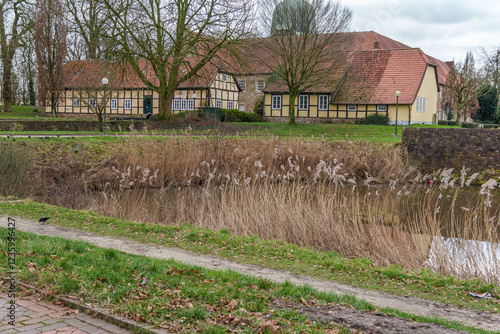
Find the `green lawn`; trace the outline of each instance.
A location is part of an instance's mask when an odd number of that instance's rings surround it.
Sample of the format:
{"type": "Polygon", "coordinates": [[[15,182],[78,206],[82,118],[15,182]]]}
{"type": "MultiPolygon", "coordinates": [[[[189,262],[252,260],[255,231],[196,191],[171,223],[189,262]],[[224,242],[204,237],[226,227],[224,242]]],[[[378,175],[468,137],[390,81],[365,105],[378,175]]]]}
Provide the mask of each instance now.
{"type": "Polygon", "coordinates": [[[28,118],[45,117],[45,113],[43,108],[39,107],[29,106],[12,106],[12,112],[3,112],[3,105],[0,105],[0,109],[2,110],[0,113],[0,119],[11,119],[28,118]],[[37,110],[36,112],[34,111],[37,110]]]}
{"type": "Polygon", "coordinates": [[[255,236],[245,236],[231,235],[227,230],[215,231],[192,227],[188,222],[182,226],[163,226],[145,223],[135,223],[103,216],[94,213],[68,209],[30,201],[18,201],[12,202],[0,200],[0,212],[11,216],[36,219],[42,216],[50,216],[52,224],[76,228],[102,235],[119,238],[125,238],[140,242],[180,248],[200,253],[219,256],[237,262],[252,264],[269,268],[288,271],[294,274],[326,279],[367,289],[432,300],[461,307],[498,313],[498,303],[495,299],[481,300],[469,296],[468,291],[481,293],[489,292],[497,299],[500,294],[500,287],[492,283],[488,284],[475,280],[462,280],[425,270],[408,270],[396,265],[385,267],[376,266],[372,261],[360,258],[349,259],[332,252],[320,251],[274,240],[263,240],[255,236]]]}
{"type": "MultiPolygon", "coordinates": [[[[371,125],[349,124],[300,124],[292,125],[285,123],[265,123],[232,123],[229,125],[222,123],[221,128],[224,129],[228,128],[234,131],[239,129],[241,133],[276,136],[288,136],[325,138],[337,140],[352,140],[350,141],[364,140],[376,142],[385,142],[392,143],[401,141],[403,126],[397,126],[397,138],[394,137],[396,126],[371,125]]],[[[412,127],[452,128],[452,126],[426,125],[412,125],[412,127]]]]}

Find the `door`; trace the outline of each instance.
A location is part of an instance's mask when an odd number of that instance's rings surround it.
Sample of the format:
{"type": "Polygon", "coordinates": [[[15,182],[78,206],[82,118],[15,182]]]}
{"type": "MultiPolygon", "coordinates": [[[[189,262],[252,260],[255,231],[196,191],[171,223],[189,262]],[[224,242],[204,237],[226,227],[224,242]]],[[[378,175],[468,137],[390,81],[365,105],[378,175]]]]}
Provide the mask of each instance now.
{"type": "Polygon", "coordinates": [[[148,114],[148,113],[152,114],[152,112],[153,100],[151,95],[146,95],[144,96],[143,105],[143,112],[144,114],[148,114]]]}

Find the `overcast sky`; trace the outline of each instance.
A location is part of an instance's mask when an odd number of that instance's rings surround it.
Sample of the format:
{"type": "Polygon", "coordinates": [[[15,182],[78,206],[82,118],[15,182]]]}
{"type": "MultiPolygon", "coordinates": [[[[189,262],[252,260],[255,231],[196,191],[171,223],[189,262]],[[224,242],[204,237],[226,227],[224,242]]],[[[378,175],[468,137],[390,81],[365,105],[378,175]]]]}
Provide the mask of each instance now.
{"type": "Polygon", "coordinates": [[[467,51],[471,50],[478,56],[481,46],[489,50],[500,46],[500,2],[496,0],[478,0],[474,1],[466,0],[350,0],[342,0],[342,4],[350,7],[353,11],[353,19],[351,27],[352,31],[366,31],[372,30],[413,47],[419,47],[426,53],[443,61],[452,60],[464,60],[467,51]]]}

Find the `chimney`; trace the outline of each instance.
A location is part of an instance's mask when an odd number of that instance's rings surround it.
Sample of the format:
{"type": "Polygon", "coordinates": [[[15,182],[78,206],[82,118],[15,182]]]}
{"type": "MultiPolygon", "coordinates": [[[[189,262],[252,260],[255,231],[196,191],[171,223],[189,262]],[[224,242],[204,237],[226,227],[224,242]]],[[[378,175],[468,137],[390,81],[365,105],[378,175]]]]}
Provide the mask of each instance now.
{"type": "Polygon", "coordinates": [[[374,49],[376,50],[380,50],[381,48],[381,43],[377,41],[375,41],[374,44],[374,49]]]}

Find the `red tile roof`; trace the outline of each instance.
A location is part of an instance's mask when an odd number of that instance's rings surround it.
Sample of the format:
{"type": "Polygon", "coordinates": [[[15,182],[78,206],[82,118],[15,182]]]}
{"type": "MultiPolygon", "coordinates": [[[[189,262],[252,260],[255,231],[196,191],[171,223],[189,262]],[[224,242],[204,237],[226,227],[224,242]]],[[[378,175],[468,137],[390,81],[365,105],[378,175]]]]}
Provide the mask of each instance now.
{"type": "MultiPolygon", "coordinates": [[[[71,61],[66,64],[64,68],[64,79],[65,87],[70,88],[96,88],[103,87],[101,81],[105,76],[109,81],[108,88],[146,88],[146,86],[135,72],[130,65],[126,66],[122,64],[100,60],[80,60],[78,61],[71,61]]],[[[177,88],[201,88],[208,87],[221,66],[215,66],[214,64],[208,63],[198,72],[196,76],[180,84],[177,88]]],[[[153,67],[144,60],[140,60],[139,65],[147,79],[154,85],[158,85],[158,80],[154,72],[153,67]]],[[[187,59],[188,63],[195,64],[195,59],[187,59]]],[[[184,73],[181,69],[180,78],[184,73]]]]}
{"type": "MultiPolygon", "coordinates": [[[[311,93],[332,93],[333,102],[341,104],[391,104],[396,102],[395,93],[397,89],[402,93],[399,99],[400,104],[413,104],[428,66],[437,66],[419,49],[403,49],[401,50],[385,50],[357,51],[345,54],[349,59],[343,69],[333,74],[330,82],[336,82],[329,85],[319,84],[305,91],[311,93]]],[[[264,92],[288,92],[287,87],[277,80],[271,83],[265,88],[264,92]]]]}

